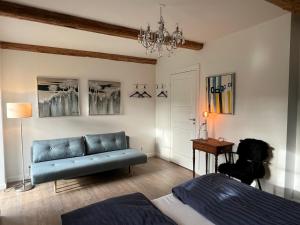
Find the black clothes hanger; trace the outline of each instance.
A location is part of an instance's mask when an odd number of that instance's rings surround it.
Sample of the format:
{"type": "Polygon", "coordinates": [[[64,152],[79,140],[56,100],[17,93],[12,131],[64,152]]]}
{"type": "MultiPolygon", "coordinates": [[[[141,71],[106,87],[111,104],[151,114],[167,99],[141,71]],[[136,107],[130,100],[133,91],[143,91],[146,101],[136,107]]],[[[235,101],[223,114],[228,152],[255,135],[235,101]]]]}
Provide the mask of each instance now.
{"type": "MultiPolygon", "coordinates": [[[[162,83],[161,92],[156,96],[159,97],[163,97],[167,98],[168,97],[167,93],[168,92],[164,90],[164,86],[162,83]]],[[[157,84],[157,88],[158,90],[158,86],[157,84]]]]}
{"type": "Polygon", "coordinates": [[[131,93],[130,97],[137,97],[139,98],[144,97],[142,95],[138,90],[138,84],[136,84],[136,90],[132,95],[131,93]]]}
{"type": "Polygon", "coordinates": [[[166,97],[167,98],[168,97],[166,93],[164,93],[166,92],[162,90],[157,96],[158,97],[166,97]]]}
{"type": "Polygon", "coordinates": [[[142,97],[147,97],[151,98],[152,96],[146,92],[146,85],[144,85],[144,91],[145,92],[141,93],[142,97]]]}

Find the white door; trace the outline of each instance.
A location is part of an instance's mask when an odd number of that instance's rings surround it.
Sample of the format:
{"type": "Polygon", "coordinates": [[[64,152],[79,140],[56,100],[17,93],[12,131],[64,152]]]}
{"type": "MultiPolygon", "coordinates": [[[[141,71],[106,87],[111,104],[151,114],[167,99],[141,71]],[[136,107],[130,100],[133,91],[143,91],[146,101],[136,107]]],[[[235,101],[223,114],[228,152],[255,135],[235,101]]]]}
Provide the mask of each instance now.
{"type": "Polygon", "coordinates": [[[197,120],[196,116],[197,112],[197,98],[198,78],[199,70],[195,71],[189,71],[176,74],[171,76],[171,161],[189,169],[192,169],[192,144],[191,139],[196,138],[196,126],[197,120]]]}

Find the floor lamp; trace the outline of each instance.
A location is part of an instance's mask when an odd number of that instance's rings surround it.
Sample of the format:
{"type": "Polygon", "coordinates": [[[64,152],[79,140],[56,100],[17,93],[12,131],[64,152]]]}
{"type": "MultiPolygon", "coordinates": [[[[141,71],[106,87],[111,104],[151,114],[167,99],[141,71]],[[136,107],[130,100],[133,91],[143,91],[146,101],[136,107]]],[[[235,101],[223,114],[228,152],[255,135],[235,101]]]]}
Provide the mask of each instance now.
{"type": "Polygon", "coordinates": [[[15,185],[15,190],[19,192],[22,192],[27,191],[33,188],[33,186],[30,182],[26,182],[25,177],[24,155],[23,146],[23,138],[22,123],[22,119],[32,117],[32,107],[31,103],[8,103],[6,104],[7,108],[7,118],[11,118],[20,119],[20,131],[21,145],[22,165],[22,170],[23,174],[22,183],[16,186],[15,185]]]}

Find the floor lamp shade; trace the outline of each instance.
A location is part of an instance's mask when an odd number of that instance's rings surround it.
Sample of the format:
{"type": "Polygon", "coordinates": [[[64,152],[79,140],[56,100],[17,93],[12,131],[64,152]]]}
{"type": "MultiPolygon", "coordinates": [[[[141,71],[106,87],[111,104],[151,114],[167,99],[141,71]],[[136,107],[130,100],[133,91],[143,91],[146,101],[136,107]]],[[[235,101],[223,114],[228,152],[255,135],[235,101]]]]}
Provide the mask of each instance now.
{"type": "Polygon", "coordinates": [[[32,107],[31,103],[7,103],[7,118],[25,118],[32,117],[32,107]]]}

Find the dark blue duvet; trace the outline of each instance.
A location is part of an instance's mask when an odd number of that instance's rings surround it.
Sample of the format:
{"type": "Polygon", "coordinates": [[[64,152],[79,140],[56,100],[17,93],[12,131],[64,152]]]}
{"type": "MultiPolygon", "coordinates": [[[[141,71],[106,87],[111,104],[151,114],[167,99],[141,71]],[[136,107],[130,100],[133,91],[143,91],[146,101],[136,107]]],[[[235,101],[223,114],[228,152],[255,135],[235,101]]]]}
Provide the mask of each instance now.
{"type": "Polygon", "coordinates": [[[174,195],[184,203],[189,205],[216,225],[300,225],[300,204],[279,197],[259,190],[229,178],[227,176],[220,174],[210,174],[208,175],[199,177],[176,187],[172,191],[174,195]]]}
{"type": "Polygon", "coordinates": [[[126,195],[114,198],[109,199],[98,203],[93,204],[83,208],[72,211],[61,216],[62,221],[62,225],[176,225],[176,223],[168,217],[161,213],[159,209],[149,200],[141,193],[133,193],[135,194],[126,195]]]}

